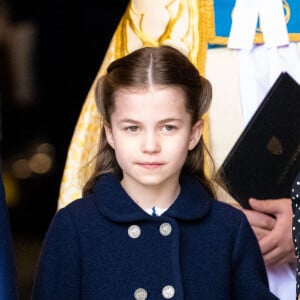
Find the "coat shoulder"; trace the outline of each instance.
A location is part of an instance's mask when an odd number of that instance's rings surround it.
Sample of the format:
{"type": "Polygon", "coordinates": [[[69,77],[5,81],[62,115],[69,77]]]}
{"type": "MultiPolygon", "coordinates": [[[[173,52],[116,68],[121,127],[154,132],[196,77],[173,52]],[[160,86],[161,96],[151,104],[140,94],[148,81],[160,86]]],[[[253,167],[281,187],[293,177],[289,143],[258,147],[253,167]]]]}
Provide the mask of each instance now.
{"type": "Polygon", "coordinates": [[[64,215],[68,215],[71,219],[80,221],[78,220],[89,218],[93,218],[94,215],[97,215],[99,218],[99,212],[96,207],[94,199],[95,195],[90,195],[85,197],[77,199],[70,203],[66,206],[58,211],[57,214],[64,215]]]}
{"type": "Polygon", "coordinates": [[[250,226],[246,217],[244,213],[239,209],[227,203],[222,202],[218,200],[214,200],[212,204],[212,214],[216,221],[215,224],[220,224],[220,226],[232,226],[238,228],[243,224],[248,224],[245,226],[250,226]]]}

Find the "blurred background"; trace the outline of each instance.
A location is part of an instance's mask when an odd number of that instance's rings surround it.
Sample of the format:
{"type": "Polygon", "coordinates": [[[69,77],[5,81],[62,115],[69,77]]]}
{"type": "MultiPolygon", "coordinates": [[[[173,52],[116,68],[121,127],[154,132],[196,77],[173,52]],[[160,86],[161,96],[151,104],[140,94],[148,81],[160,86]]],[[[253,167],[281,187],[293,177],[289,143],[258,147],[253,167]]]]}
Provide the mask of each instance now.
{"type": "Polygon", "coordinates": [[[102,61],[112,36],[128,3],[124,0],[106,1],[84,0],[70,3],[60,0],[45,1],[23,0],[0,0],[0,159],[11,223],[17,268],[20,300],[30,299],[31,290],[37,261],[44,236],[56,209],[59,189],[69,144],[83,103],[102,61]]]}

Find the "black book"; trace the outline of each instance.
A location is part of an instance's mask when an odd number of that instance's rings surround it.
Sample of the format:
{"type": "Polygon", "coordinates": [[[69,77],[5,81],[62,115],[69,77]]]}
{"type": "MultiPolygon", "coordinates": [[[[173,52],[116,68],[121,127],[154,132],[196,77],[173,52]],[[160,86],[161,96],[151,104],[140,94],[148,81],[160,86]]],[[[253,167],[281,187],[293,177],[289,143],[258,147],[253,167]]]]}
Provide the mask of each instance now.
{"type": "Polygon", "coordinates": [[[244,208],[249,208],[248,199],[252,197],[259,199],[267,199],[290,198],[290,192],[293,181],[296,175],[300,170],[300,85],[287,73],[281,73],[277,80],[271,88],[240,136],[220,167],[217,173],[217,179],[222,181],[226,189],[244,208]]]}

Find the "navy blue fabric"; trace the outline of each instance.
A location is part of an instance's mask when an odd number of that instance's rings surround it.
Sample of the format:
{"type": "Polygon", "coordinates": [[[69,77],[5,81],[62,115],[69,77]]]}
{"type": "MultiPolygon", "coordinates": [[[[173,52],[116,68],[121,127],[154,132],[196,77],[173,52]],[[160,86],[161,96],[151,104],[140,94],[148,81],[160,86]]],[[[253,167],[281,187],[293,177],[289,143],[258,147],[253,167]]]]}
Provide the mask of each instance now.
{"type": "Polygon", "coordinates": [[[15,259],[14,255],[10,224],[8,212],[6,205],[4,188],[1,175],[0,178],[0,299],[7,300],[13,300],[18,299],[16,272],[15,259]]]}
{"type": "Polygon", "coordinates": [[[68,299],[94,300],[99,299],[134,299],[134,291],[140,287],[147,291],[148,299],[158,300],[163,298],[162,289],[169,284],[176,290],[173,299],[204,300],[243,300],[278,299],[269,292],[264,264],[256,238],[247,220],[241,211],[211,198],[195,179],[187,175],[181,176],[181,193],[171,207],[161,216],[151,216],[146,213],[132,201],[121,186],[119,181],[112,175],[103,175],[97,183],[94,194],[73,202],[56,213],[48,231],[41,254],[33,292],[33,300],[68,299]],[[128,228],[132,225],[138,225],[141,230],[140,236],[136,238],[129,237],[128,228]],[[165,236],[160,233],[160,226],[164,223],[170,224],[172,229],[170,235],[165,236]]]}

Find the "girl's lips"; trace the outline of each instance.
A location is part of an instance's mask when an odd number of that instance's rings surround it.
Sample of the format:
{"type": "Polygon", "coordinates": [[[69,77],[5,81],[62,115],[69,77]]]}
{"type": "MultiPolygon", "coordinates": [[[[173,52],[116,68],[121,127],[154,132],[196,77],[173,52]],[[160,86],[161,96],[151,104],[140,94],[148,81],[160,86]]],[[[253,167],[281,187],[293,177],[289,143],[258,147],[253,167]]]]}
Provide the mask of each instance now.
{"type": "Polygon", "coordinates": [[[140,166],[145,168],[148,169],[156,169],[163,165],[162,163],[154,162],[145,162],[143,163],[139,163],[140,166]]]}

